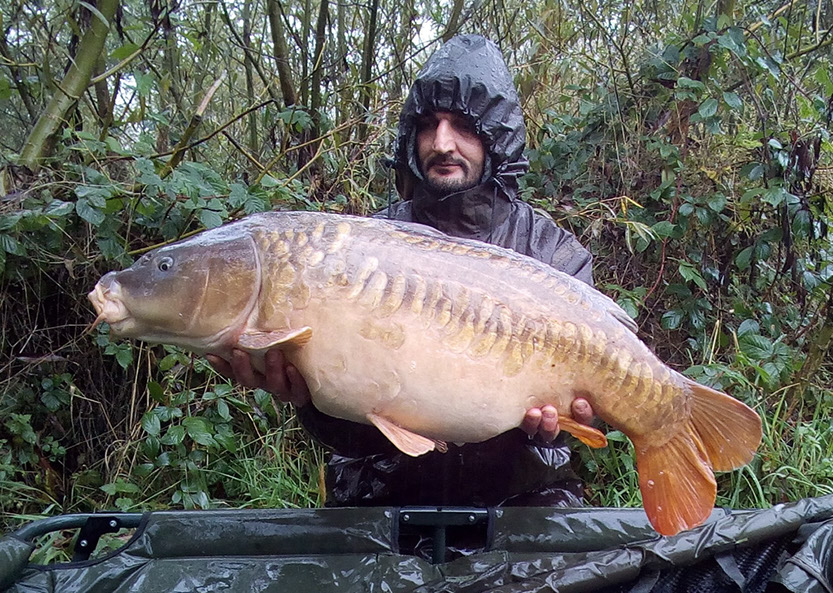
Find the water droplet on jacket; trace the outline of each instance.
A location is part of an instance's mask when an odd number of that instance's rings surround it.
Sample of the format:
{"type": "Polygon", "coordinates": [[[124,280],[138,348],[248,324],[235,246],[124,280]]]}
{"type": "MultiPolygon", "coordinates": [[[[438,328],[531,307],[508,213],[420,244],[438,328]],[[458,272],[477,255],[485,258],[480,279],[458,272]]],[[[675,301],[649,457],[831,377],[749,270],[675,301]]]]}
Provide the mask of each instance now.
{"type": "Polygon", "coordinates": [[[648,486],[646,487],[653,488],[655,484],[656,483],[652,480],[648,480],[646,484],[648,486]]]}

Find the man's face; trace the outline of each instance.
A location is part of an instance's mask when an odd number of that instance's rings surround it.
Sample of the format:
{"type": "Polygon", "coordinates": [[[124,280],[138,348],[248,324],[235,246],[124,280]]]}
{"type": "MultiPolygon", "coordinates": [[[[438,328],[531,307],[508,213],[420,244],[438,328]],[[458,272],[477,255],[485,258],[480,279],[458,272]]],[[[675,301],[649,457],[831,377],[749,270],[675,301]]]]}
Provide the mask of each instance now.
{"type": "Polygon", "coordinates": [[[442,111],[423,115],[417,120],[417,154],[423,175],[429,186],[438,191],[448,193],[465,190],[476,186],[480,181],[483,174],[485,157],[485,149],[482,141],[466,118],[459,114],[442,111]]]}

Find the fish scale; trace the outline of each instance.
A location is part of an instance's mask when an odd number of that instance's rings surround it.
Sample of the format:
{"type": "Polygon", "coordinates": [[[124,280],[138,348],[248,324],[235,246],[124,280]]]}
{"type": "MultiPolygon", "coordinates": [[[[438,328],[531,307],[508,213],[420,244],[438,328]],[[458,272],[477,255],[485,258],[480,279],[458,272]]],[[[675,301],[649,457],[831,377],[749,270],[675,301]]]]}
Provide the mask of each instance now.
{"type": "Polygon", "coordinates": [[[711,468],[732,469],[750,461],[761,439],[761,422],[755,411],[727,395],[698,384],[664,365],[636,336],[636,325],[618,305],[595,289],[540,262],[496,246],[452,238],[416,225],[317,213],[270,213],[255,215],[148,254],[132,268],[104,276],[89,295],[100,319],[109,322],[112,335],[177,345],[230,359],[232,349],[246,350],[262,371],[264,353],[279,347],[307,381],[314,405],[327,414],[376,426],[400,451],[415,456],[446,449],[446,443],[480,442],[520,425],[528,408],[553,404],[559,411],[559,426],[593,447],[607,442],[600,430],[577,423],[569,415],[575,397],[587,398],[597,415],[633,440],[644,506],[657,531],[669,535],[703,522],[713,507],[717,488],[711,468]]]}

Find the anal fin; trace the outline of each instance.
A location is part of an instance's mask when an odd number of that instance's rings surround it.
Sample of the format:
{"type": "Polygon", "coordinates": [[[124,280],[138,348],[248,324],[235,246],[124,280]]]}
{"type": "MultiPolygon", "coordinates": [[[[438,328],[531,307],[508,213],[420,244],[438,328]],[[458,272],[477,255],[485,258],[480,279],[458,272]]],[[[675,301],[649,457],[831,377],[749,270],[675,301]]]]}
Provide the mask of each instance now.
{"type": "Polygon", "coordinates": [[[447,446],[445,442],[441,441],[437,441],[412,432],[375,413],[369,413],[366,418],[383,433],[399,450],[408,455],[413,457],[417,457],[435,449],[443,452],[447,452],[447,446]]]}
{"type": "Polygon", "coordinates": [[[312,329],[307,326],[296,330],[270,331],[247,330],[239,336],[237,345],[244,350],[253,351],[264,351],[274,347],[283,346],[299,347],[308,343],[312,336],[312,329]]]}
{"type": "Polygon", "coordinates": [[[570,417],[559,416],[558,421],[560,429],[564,430],[578,439],[583,443],[593,448],[602,448],[607,446],[607,440],[605,435],[600,431],[594,428],[577,422],[570,417]]]}

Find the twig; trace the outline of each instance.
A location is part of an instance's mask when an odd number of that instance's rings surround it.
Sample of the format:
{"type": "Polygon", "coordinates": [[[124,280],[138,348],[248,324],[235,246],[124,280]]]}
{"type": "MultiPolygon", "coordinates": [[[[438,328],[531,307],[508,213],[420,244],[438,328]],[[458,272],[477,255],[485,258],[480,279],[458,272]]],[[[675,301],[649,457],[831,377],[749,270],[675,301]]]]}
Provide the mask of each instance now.
{"type": "Polygon", "coordinates": [[[188,148],[188,143],[202,120],[203,114],[207,108],[208,104],[225,77],[224,72],[214,83],[209,89],[190,121],[188,126],[174,149],[171,157],[159,175],[163,179],[169,175],[181,161],[188,148]]]}
{"type": "Polygon", "coordinates": [[[250,153],[231,136],[227,131],[223,130],[222,133],[225,138],[231,142],[236,149],[259,170],[262,172],[265,171],[265,167],[250,153]]]}

